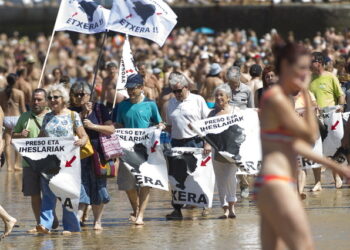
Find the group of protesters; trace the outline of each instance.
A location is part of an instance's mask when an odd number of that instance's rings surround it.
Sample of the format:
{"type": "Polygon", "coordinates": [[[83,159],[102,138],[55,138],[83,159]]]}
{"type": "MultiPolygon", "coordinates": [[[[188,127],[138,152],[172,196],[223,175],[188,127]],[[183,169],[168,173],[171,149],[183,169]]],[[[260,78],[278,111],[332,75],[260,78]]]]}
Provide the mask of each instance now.
{"type": "MultiPolygon", "coordinates": [[[[0,89],[1,123],[4,127],[2,163],[6,159],[7,171],[23,171],[23,194],[31,197],[31,203],[37,226],[27,232],[48,234],[60,225],[55,213],[56,198],[45,179],[28,165],[11,146],[11,138],[59,137],[78,136],[75,146],[84,146],[89,138],[93,148],[103,156],[98,134],[112,135],[116,128],[145,128],[156,126],[170,133],[172,147],[186,147],[203,148],[203,154],[213,154],[213,164],[220,201],[223,211],[222,219],[236,218],[237,186],[239,182],[241,199],[249,198],[250,178],[242,174],[236,179],[237,164],[229,162],[191,129],[190,123],[210,117],[233,113],[238,110],[249,108],[261,109],[260,113],[264,162],[261,175],[256,180],[254,193],[256,197],[270,197],[269,201],[259,198],[258,205],[263,217],[262,226],[267,230],[262,242],[264,249],[270,249],[279,236],[291,246],[298,241],[313,246],[304,213],[293,186],[284,184],[297,182],[300,198],[305,199],[305,172],[292,167],[296,165],[291,148],[297,145],[307,154],[309,149],[303,143],[312,145],[318,135],[318,127],[313,110],[336,106],[338,113],[350,109],[346,104],[350,96],[350,32],[338,33],[332,28],[326,30],[324,36],[319,33],[312,39],[297,43],[292,32],[284,42],[274,30],[259,39],[254,31],[230,30],[209,36],[197,33],[188,28],[175,29],[162,48],[136,37],[130,40],[138,72],[128,77],[124,90],[117,90],[118,64],[124,37],[120,35],[107,38],[93,89],[94,71],[99,43],[98,37],[80,34],[74,43],[67,33],[58,33],[51,50],[45,76],[41,84],[39,80],[48,40],[42,33],[33,41],[26,37],[0,35],[0,89]],[[299,221],[300,225],[289,224],[281,225],[283,216],[291,221],[299,221]],[[282,210],[291,210],[293,206],[296,212],[294,216],[282,215],[282,210]],[[286,161],[278,162],[276,151],[286,156],[286,161]],[[279,202],[282,196],[289,200],[283,206],[279,202]],[[275,162],[282,165],[280,172],[273,167],[275,162]],[[303,118],[298,117],[296,111],[304,112],[303,118]],[[288,231],[275,231],[280,226],[288,231]],[[295,229],[294,234],[289,234],[291,229],[295,229]],[[276,217],[271,219],[266,213],[276,217]],[[311,68],[312,78],[308,77],[311,68]],[[279,193],[273,192],[278,187],[279,193]]],[[[94,230],[102,230],[101,218],[104,206],[110,200],[106,178],[95,175],[92,168],[93,158],[89,157],[81,160],[82,184],[78,214],[64,208],[62,221],[64,233],[79,232],[85,224],[86,214],[91,206],[94,218],[94,230]]],[[[115,159],[119,167],[117,182],[120,190],[125,190],[132,208],[129,221],[142,226],[151,188],[137,186],[134,178],[127,169],[122,160],[115,159]]],[[[17,221],[0,207],[0,215],[6,226],[4,235],[8,235],[17,221]]],[[[342,172],[327,160],[324,165],[333,167],[336,188],[342,188],[342,172]]],[[[167,215],[166,219],[182,219],[182,205],[172,203],[173,211],[167,215]]],[[[321,191],[321,168],[314,168],[315,184],[311,191],[321,191]]],[[[350,125],[347,123],[342,144],[346,149],[350,146],[349,139],[350,125]]],[[[203,216],[209,212],[204,208],[203,216]]]]}

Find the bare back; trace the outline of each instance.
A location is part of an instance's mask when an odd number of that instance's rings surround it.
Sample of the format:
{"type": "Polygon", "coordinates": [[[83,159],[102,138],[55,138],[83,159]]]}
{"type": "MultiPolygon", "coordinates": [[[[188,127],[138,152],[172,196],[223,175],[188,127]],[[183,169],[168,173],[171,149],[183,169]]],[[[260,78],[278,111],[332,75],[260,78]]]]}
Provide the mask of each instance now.
{"type": "Polygon", "coordinates": [[[21,78],[16,82],[15,87],[16,88],[22,91],[23,91],[25,99],[25,104],[30,105],[31,101],[32,93],[32,88],[31,84],[24,79],[21,78]]]}
{"type": "Polygon", "coordinates": [[[220,78],[216,76],[210,76],[206,78],[205,82],[202,86],[200,93],[207,102],[215,102],[215,97],[214,99],[213,93],[216,87],[222,84],[223,84],[223,80],[220,78]]]}
{"type": "Polygon", "coordinates": [[[4,116],[18,116],[23,112],[25,112],[24,93],[20,90],[16,89],[12,89],[10,96],[8,97],[5,91],[1,91],[0,94],[0,105],[3,110],[4,114],[4,116]]]}

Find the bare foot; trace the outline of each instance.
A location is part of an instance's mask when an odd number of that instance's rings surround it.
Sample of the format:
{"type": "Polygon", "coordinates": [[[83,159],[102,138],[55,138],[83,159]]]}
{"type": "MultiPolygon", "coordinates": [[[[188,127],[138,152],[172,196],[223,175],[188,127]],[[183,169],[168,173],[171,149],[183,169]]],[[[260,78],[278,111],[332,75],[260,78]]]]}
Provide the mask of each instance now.
{"type": "Polygon", "coordinates": [[[38,232],[36,228],[31,228],[33,229],[27,230],[27,233],[31,233],[31,234],[35,233],[39,233],[38,232]]]}
{"type": "Polygon", "coordinates": [[[8,236],[11,232],[13,228],[17,221],[15,218],[11,217],[10,220],[6,221],[4,221],[5,223],[5,230],[3,236],[3,237],[8,236]]]}
{"type": "Polygon", "coordinates": [[[137,217],[137,218],[134,224],[137,225],[144,225],[143,218],[141,217],[137,217]]]}
{"type": "Polygon", "coordinates": [[[88,220],[89,214],[89,213],[91,210],[92,209],[90,205],[85,209],[84,210],[83,216],[82,219],[83,224],[84,223],[88,220]]]}
{"type": "Polygon", "coordinates": [[[96,230],[103,230],[103,228],[101,222],[95,222],[93,229],[96,230]]]}
{"type": "Polygon", "coordinates": [[[70,231],[64,231],[63,230],[62,235],[66,235],[67,236],[72,234],[72,232],[70,231]]]}
{"type": "Polygon", "coordinates": [[[51,233],[48,229],[41,225],[37,225],[36,228],[36,229],[38,233],[49,234],[51,233]]]}
{"type": "Polygon", "coordinates": [[[321,191],[322,189],[321,183],[319,182],[318,181],[315,185],[310,191],[313,192],[321,191]]]}
{"type": "Polygon", "coordinates": [[[131,213],[129,219],[129,221],[135,222],[136,220],[136,215],[133,213],[131,213]]]}
{"type": "Polygon", "coordinates": [[[19,172],[21,172],[23,169],[21,167],[15,166],[14,169],[14,171],[19,172]]]}
{"type": "Polygon", "coordinates": [[[343,183],[341,177],[338,175],[336,175],[335,181],[335,185],[336,189],[340,189],[341,188],[343,183]]]}
{"type": "Polygon", "coordinates": [[[300,197],[302,201],[303,200],[306,199],[307,195],[303,192],[304,193],[300,193],[300,197]]]}

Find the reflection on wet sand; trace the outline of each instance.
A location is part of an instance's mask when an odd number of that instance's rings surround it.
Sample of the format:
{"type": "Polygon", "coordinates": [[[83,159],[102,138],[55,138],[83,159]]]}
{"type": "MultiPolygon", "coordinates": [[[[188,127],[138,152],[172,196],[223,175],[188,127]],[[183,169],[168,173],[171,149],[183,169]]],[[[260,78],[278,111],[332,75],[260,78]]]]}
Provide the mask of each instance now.
{"type": "MultiPolygon", "coordinates": [[[[169,193],[152,189],[151,199],[146,214],[144,227],[133,226],[127,219],[130,212],[129,203],[125,194],[118,191],[114,179],[109,179],[109,188],[112,199],[106,207],[103,218],[104,231],[92,231],[92,215],[82,233],[68,236],[62,236],[61,231],[55,231],[50,235],[28,234],[27,230],[33,228],[35,221],[33,217],[29,198],[24,198],[21,192],[21,181],[22,175],[18,173],[9,173],[1,169],[0,176],[0,202],[18,221],[18,225],[9,237],[0,242],[0,249],[10,250],[15,249],[38,249],[42,250],[55,249],[153,249],[260,249],[258,214],[255,204],[251,199],[239,201],[236,207],[237,219],[220,220],[216,218],[222,214],[217,195],[214,198],[214,206],[207,217],[201,217],[201,209],[184,209],[184,221],[166,221],[165,216],[171,209],[169,193]]],[[[330,173],[326,172],[323,177],[324,189],[321,193],[307,193],[308,197],[304,202],[311,225],[317,249],[349,249],[350,213],[350,190],[348,186],[337,191],[331,183],[332,179],[330,173]]],[[[308,183],[312,184],[312,174],[308,174],[308,183]]],[[[61,218],[60,209],[58,209],[58,217],[61,218]]]]}

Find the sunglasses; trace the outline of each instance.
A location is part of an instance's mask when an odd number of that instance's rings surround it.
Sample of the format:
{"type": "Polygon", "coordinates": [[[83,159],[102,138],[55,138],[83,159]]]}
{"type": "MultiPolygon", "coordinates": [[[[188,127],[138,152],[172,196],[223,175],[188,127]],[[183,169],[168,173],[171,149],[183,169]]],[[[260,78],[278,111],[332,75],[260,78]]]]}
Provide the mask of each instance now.
{"type": "Polygon", "coordinates": [[[81,93],[75,93],[74,96],[75,97],[83,98],[86,94],[87,95],[89,94],[81,93]]]}
{"type": "Polygon", "coordinates": [[[175,90],[173,90],[171,91],[175,94],[179,94],[183,91],[184,87],[183,88],[175,90]]]}
{"type": "Polygon", "coordinates": [[[48,100],[50,101],[53,100],[57,100],[61,97],[63,96],[48,96],[48,100]]]}

